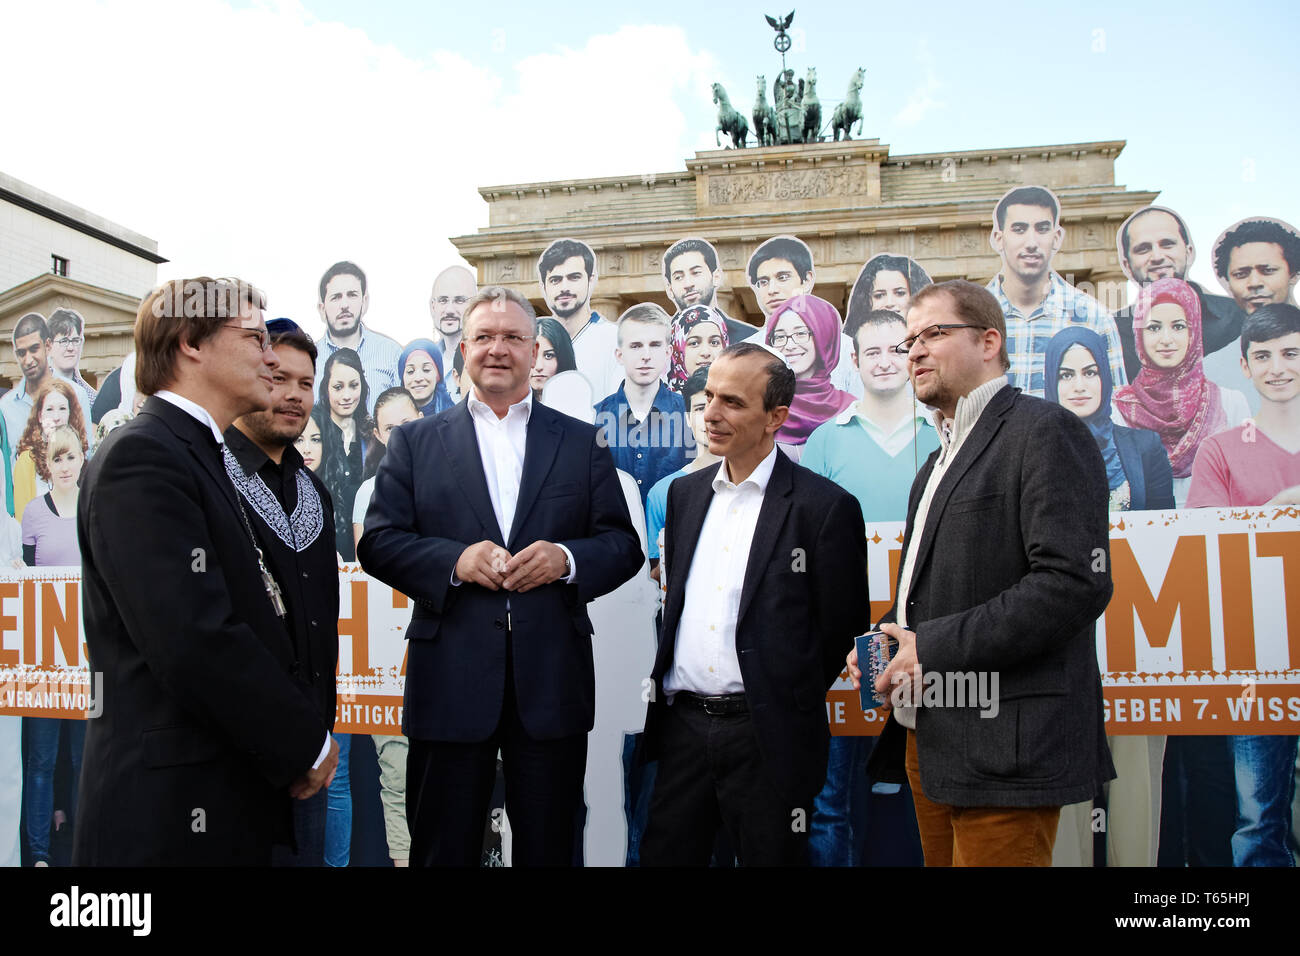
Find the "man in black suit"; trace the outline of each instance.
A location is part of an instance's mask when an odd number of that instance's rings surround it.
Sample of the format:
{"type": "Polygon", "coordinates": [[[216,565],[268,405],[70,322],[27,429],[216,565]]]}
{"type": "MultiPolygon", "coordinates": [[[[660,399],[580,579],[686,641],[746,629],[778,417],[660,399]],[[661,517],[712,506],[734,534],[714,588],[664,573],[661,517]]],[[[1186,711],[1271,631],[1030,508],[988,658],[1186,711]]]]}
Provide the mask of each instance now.
{"type": "Polygon", "coordinates": [[[412,598],[403,729],[410,742],[406,791],[412,865],[478,865],[499,749],[504,761],[506,800],[516,865],[564,865],[572,863],[577,809],[581,806],[587,737],[594,720],[594,675],[588,602],[628,581],[644,561],[608,448],[598,438],[598,430],[533,401],[528,377],[537,353],[535,315],[526,298],[504,287],[487,287],[466,303],[463,349],[471,389],[466,400],[438,416],[408,424],[392,432],[357,551],[364,570],[412,598]]]}
{"type": "MultiPolygon", "coordinates": [[[[1095,647],[1095,622],[1110,598],[1106,477],[1098,447],[1080,418],[1059,405],[1022,394],[1006,382],[1005,319],[992,293],[962,279],[927,287],[912,301],[904,343],[916,398],[933,409],[942,440],[913,483],[894,607],[879,628],[898,642],[897,652],[875,689],[895,705],[867,768],[873,779],[911,782],[926,865],[1049,865],[1061,806],[1091,798],[1114,774],[1104,736],[1101,686],[1095,647]]],[[[854,651],[847,660],[855,686],[861,677],[854,651]]]]}
{"type": "Polygon", "coordinates": [[[646,754],[661,761],[641,850],[641,865],[707,865],[718,826],[725,826],[743,865],[792,865],[806,862],[807,822],[826,773],[829,739],[825,701],[827,689],[842,669],[843,651],[868,624],[865,527],[856,499],[830,481],[799,466],[775,448],[774,436],[784,422],[796,388],[793,371],[760,345],[743,343],[728,347],[709,370],[704,414],[710,452],[724,458],[718,465],[678,479],[669,488],[663,557],[668,576],[661,643],[653,672],[654,694],[646,720],[646,754]]]}
{"type": "Polygon", "coordinates": [[[290,797],[308,798],[329,782],[337,753],[308,684],[294,673],[295,653],[270,576],[262,568],[223,459],[223,432],[239,416],[267,408],[277,361],[262,320],[262,295],[243,282],[203,278],[170,282],[146,296],[135,321],[136,386],[150,397],[135,420],[111,433],[87,468],[78,507],[78,532],[83,564],[83,612],[91,669],[103,673],[103,715],[90,722],[86,739],[73,860],[76,865],[268,865],[274,838],[288,836],[290,797]]]}
{"type": "MultiPolygon", "coordinates": [[[[267,566],[281,588],[294,654],[293,675],[310,687],[321,718],[332,730],[336,711],[335,675],[338,652],[339,581],[333,530],[333,507],[327,488],[305,464],[294,444],[304,429],[313,408],[316,346],[292,320],[281,318],[267,323],[277,361],[269,409],[241,416],[225,433],[224,467],[239,492],[267,566]]],[[[277,844],[273,858],[274,866],[324,866],[327,790],[323,788],[309,799],[293,802],[294,845],[277,844]]]]}

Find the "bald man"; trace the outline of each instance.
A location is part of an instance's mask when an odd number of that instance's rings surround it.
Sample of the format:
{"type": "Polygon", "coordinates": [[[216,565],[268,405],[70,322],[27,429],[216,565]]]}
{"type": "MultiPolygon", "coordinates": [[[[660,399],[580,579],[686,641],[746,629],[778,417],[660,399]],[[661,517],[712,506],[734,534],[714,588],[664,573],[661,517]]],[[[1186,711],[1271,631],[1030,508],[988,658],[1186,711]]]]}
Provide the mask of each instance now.
{"type": "Polygon", "coordinates": [[[459,348],[461,340],[464,308],[467,301],[477,293],[476,277],[465,266],[453,265],[441,271],[435,279],[432,288],[429,306],[433,325],[434,339],[443,345],[445,355],[449,357],[459,348]]]}

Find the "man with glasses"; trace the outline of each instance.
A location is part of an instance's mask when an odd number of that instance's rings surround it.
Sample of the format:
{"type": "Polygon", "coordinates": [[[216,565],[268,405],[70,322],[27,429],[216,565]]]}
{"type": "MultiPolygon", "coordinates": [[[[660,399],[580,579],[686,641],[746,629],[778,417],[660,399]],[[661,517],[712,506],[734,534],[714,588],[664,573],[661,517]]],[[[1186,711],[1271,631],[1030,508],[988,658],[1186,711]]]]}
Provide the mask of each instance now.
{"type": "Polygon", "coordinates": [[[572,865],[586,763],[587,735],[594,723],[594,666],[587,603],[633,577],[644,561],[609,451],[596,429],[533,401],[529,378],[537,354],[536,315],[527,299],[512,289],[488,286],[466,303],[463,351],[470,388],[466,400],[444,415],[408,423],[391,434],[357,552],[364,570],[413,599],[402,732],[408,737],[407,806],[412,866],[478,866],[499,752],[503,757],[515,865],[572,865]]]}
{"type": "Polygon", "coordinates": [[[97,392],[80,374],[79,365],[84,343],[84,318],[73,309],[60,308],[54,311],[49,318],[49,327],[52,338],[51,364],[56,375],[72,384],[82,406],[84,420],[90,422],[92,417],[92,408],[97,392]]]}
{"type": "Polygon", "coordinates": [[[263,322],[261,293],[239,280],[201,278],[171,281],[147,295],[135,323],[136,385],[148,398],[136,418],[110,433],[85,471],[76,525],[82,558],[83,614],[91,667],[103,677],[104,713],[87,728],[73,861],[76,866],[269,865],[274,842],[289,840],[290,797],[307,799],[329,784],[338,752],[299,661],[286,617],[287,581],[280,581],[257,548],[249,514],[224,465],[225,432],[237,418],[269,408],[279,362],[263,322]]]}
{"type": "MultiPolygon", "coordinates": [[[[1066,409],[1008,386],[1004,315],[992,293],[962,279],[927,287],[913,299],[903,343],[916,398],[933,409],[941,443],[912,484],[895,604],[878,626],[898,647],[875,688],[894,708],[867,766],[871,779],[911,784],[926,865],[1050,865],[1061,806],[1090,799],[1114,773],[1104,734],[1101,686],[1095,647],[1095,622],[1110,598],[1106,472],[1096,444],[1084,423],[1066,409]]],[[[862,679],[855,651],[847,659],[855,687],[862,679]]]]}
{"type": "Polygon", "coordinates": [[[460,349],[465,305],[477,292],[476,280],[472,272],[463,266],[451,266],[441,271],[434,281],[429,304],[431,317],[433,321],[434,341],[442,343],[444,359],[444,383],[453,401],[459,401],[460,395],[454,377],[446,374],[450,369],[453,355],[460,349]]]}

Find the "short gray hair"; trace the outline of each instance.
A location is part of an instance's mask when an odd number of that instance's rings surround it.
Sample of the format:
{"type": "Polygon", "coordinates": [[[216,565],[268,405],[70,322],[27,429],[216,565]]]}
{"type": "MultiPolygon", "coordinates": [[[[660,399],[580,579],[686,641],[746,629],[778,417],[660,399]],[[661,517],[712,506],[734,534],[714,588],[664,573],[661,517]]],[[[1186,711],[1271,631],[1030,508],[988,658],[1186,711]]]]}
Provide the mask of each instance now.
{"type": "Polygon", "coordinates": [[[463,313],[466,337],[468,338],[468,322],[474,309],[486,303],[498,309],[503,309],[504,305],[496,305],[505,301],[509,301],[520,308],[534,326],[536,321],[536,312],[530,301],[521,293],[511,288],[503,286],[486,286],[467,301],[463,313]]]}

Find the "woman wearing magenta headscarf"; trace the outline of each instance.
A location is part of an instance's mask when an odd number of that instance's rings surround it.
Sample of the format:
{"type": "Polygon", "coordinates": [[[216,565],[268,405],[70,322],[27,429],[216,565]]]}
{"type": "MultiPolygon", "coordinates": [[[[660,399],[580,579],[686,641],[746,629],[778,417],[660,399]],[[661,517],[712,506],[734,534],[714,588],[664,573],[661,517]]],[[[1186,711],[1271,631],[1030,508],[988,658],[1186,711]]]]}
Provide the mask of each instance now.
{"type": "Polygon", "coordinates": [[[823,299],[809,295],[797,295],[776,308],[770,317],[764,330],[764,342],[782,356],[795,374],[796,390],[787,420],[776,435],[777,443],[793,460],[798,461],[807,440],[813,430],[855,402],[854,395],[833,386],[830,375],[839,362],[842,333],[840,315],[835,307],[823,299]]]}
{"type": "Polygon", "coordinates": [[[415,400],[418,410],[425,419],[454,406],[445,385],[443,365],[444,355],[441,347],[428,339],[418,338],[409,343],[401,352],[397,369],[398,379],[415,400]]]}
{"type": "Polygon", "coordinates": [[[1141,369],[1131,384],[1115,390],[1115,408],[1130,427],[1150,429],[1160,436],[1172,467],[1175,501],[1180,508],[1186,499],[1193,461],[1202,441],[1215,433],[1240,425],[1250,414],[1245,396],[1237,391],[1225,389],[1206,379],[1203,369],[1202,322],[1198,295],[1185,281],[1165,277],[1143,288],[1134,309],[1134,332],[1141,369]]]}
{"type": "Polygon", "coordinates": [[[709,306],[697,305],[686,309],[673,317],[671,325],[671,342],[668,384],[673,391],[680,392],[692,374],[700,368],[709,366],[729,344],[726,320],[722,314],[709,306]]]}
{"type": "Polygon", "coordinates": [[[1171,468],[1159,436],[1151,430],[1129,428],[1115,424],[1111,417],[1113,384],[1106,344],[1099,334],[1083,326],[1072,326],[1059,331],[1048,343],[1045,354],[1045,398],[1065,407],[1080,417],[1092,433],[1101,451],[1108,478],[1111,511],[1174,509],[1171,468]]]}

